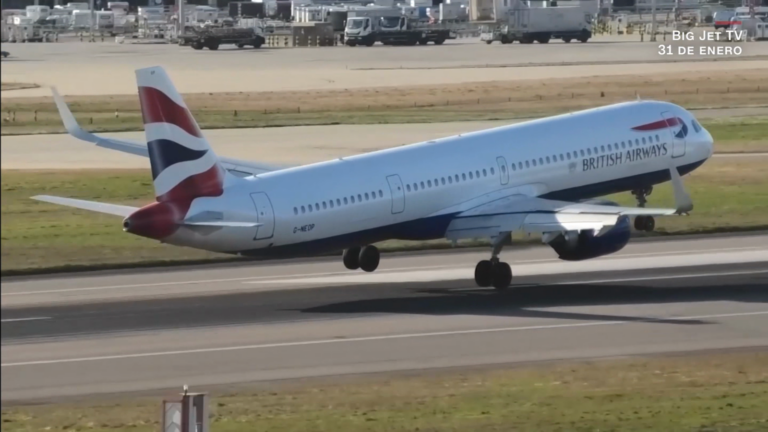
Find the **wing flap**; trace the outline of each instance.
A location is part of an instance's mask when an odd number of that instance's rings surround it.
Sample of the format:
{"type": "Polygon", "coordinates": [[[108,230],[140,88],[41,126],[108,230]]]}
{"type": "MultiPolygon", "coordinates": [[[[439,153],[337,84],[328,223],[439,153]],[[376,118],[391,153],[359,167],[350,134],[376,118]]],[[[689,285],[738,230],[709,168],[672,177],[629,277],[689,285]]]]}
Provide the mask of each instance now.
{"type": "MultiPolygon", "coordinates": [[[[52,90],[54,100],[66,130],[69,134],[78,139],[95,144],[96,146],[139,156],[148,157],[148,150],[146,144],[134,141],[103,137],[97,135],[84,130],[80,126],[66,103],[58,92],[55,86],[52,90]]],[[[227,170],[236,175],[241,177],[260,174],[289,168],[292,166],[263,163],[223,157],[219,157],[219,161],[227,170]]]]}
{"type": "Polygon", "coordinates": [[[32,196],[32,199],[39,201],[70,207],[101,213],[118,216],[127,217],[139,208],[129,206],[105,203],[75,199],[44,195],[32,196]]]}

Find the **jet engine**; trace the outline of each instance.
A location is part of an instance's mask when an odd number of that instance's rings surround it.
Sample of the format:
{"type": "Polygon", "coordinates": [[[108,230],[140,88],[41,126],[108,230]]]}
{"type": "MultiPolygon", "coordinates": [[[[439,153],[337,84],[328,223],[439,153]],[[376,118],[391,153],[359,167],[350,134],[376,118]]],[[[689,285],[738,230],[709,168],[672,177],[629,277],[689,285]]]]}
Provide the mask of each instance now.
{"type": "Polygon", "coordinates": [[[548,243],[558,254],[560,259],[568,261],[579,261],[598,257],[617,252],[624,248],[628,244],[631,233],[631,225],[629,216],[620,216],[616,224],[607,231],[601,235],[596,235],[594,230],[574,231],[559,235],[548,243]]]}

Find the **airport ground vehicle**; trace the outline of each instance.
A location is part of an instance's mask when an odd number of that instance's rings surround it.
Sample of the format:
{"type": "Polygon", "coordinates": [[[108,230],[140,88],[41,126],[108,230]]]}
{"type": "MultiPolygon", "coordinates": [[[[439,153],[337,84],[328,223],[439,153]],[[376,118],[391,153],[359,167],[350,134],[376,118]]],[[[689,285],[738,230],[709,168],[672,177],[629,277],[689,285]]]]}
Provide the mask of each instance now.
{"type": "Polygon", "coordinates": [[[491,26],[485,26],[481,32],[481,41],[490,44],[495,41],[507,44],[517,41],[526,45],[534,42],[547,43],[552,39],[561,39],[565,42],[576,40],[585,43],[592,37],[591,27],[597,8],[592,2],[580,2],[575,6],[560,6],[533,8],[521,2],[516,2],[508,12],[506,18],[491,26]]]}
{"type": "Polygon", "coordinates": [[[438,24],[427,24],[411,18],[399,15],[391,16],[374,16],[352,16],[348,18],[344,34],[345,44],[349,46],[355,46],[360,45],[371,46],[378,42],[387,45],[425,45],[430,42],[440,46],[447,40],[456,38],[455,34],[447,27],[443,27],[438,24]]]}
{"type": "Polygon", "coordinates": [[[228,44],[235,45],[239,48],[247,46],[251,46],[255,48],[260,48],[266,40],[261,32],[254,28],[213,27],[205,27],[193,28],[179,38],[179,45],[190,45],[193,49],[198,50],[205,48],[212,50],[217,50],[219,46],[228,44]]]}

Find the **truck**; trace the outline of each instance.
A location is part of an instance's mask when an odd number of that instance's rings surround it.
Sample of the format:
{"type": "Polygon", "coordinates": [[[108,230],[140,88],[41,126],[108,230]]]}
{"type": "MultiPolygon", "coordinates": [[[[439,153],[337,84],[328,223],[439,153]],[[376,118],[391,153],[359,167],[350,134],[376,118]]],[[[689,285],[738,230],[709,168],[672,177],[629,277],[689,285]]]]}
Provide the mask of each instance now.
{"type": "Polygon", "coordinates": [[[247,46],[251,46],[255,48],[260,48],[266,40],[261,31],[257,28],[216,27],[186,27],[190,30],[179,37],[179,45],[188,45],[197,50],[201,50],[204,48],[211,50],[217,50],[219,46],[228,44],[235,45],[239,48],[247,46]]]}
{"type": "Polygon", "coordinates": [[[358,45],[371,46],[378,42],[387,45],[425,45],[430,42],[440,45],[449,39],[455,39],[456,35],[451,29],[437,24],[422,23],[418,20],[401,14],[395,15],[384,15],[354,16],[350,11],[344,33],[345,45],[353,47],[358,45]]]}
{"type": "Polygon", "coordinates": [[[493,41],[499,41],[503,44],[508,44],[517,41],[524,44],[530,44],[536,41],[540,43],[547,43],[552,39],[562,39],[566,44],[575,39],[585,44],[592,36],[592,23],[597,10],[596,2],[580,2],[578,6],[561,6],[531,7],[522,1],[517,1],[507,12],[505,19],[495,25],[482,27],[480,40],[490,45],[493,41]]]}

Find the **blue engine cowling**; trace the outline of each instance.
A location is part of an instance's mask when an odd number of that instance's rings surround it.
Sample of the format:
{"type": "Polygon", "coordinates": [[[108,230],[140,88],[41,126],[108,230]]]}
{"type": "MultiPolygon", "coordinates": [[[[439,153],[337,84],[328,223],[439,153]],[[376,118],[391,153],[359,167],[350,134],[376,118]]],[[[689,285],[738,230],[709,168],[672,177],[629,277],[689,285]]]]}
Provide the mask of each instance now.
{"type": "Polygon", "coordinates": [[[560,259],[570,261],[577,261],[595,258],[617,252],[624,248],[628,244],[631,234],[631,225],[629,216],[620,216],[616,223],[610,230],[599,236],[595,236],[594,231],[582,231],[574,241],[567,241],[565,237],[560,236],[548,244],[558,253],[560,259]]]}

